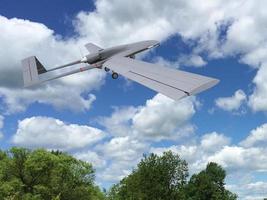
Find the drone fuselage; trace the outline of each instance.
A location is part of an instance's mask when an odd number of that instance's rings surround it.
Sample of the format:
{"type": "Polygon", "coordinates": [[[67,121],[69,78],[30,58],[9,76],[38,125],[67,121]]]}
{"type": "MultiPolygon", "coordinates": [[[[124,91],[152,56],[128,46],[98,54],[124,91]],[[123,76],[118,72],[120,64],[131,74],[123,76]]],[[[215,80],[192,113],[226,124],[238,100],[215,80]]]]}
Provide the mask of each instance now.
{"type": "Polygon", "coordinates": [[[139,53],[146,50],[154,47],[159,45],[159,43],[158,41],[150,40],[148,41],[139,42],[125,45],[122,45],[109,48],[99,50],[98,52],[89,54],[84,57],[81,61],[90,64],[101,63],[101,61],[105,61],[113,57],[114,56],[121,56],[134,58],[135,54],[139,53]]]}

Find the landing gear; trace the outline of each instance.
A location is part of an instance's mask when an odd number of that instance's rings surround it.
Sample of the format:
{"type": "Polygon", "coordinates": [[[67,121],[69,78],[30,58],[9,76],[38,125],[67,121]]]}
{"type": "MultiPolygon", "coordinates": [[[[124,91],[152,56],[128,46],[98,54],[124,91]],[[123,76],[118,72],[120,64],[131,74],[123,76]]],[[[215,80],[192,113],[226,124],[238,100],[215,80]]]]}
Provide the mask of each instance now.
{"type": "Polygon", "coordinates": [[[112,74],[112,78],[115,79],[119,78],[118,77],[118,73],[114,72],[112,74]]]}
{"type": "Polygon", "coordinates": [[[111,71],[110,70],[110,69],[106,67],[103,69],[107,72],[111,71]]]}

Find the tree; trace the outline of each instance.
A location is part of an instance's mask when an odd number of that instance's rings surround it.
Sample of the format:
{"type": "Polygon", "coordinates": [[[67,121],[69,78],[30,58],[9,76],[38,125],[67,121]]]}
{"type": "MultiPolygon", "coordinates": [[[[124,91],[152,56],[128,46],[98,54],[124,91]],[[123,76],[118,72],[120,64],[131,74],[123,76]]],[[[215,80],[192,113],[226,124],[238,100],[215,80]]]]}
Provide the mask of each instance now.
{"type": "Polygon", "coordinates": [[[237,199],[237,196],[229,191],[225,189],[225,184],[224,179],[225,181],[226,174],[225,170],[220,166],[217,164],[212,162],[207,165],[206,169],[197,174],[193,175],[190,179],[189,183],[186,187],[185,191],[187,199],[192,200],[204,200],[208,199],[217,200],[233,200],[237,199]]]}
{"type": "Polygon", "coordinates": [[[0,199],[37,200],[63,200],[67,199],[69,200],[76,199],[87,200],[96,199],[103,200],[104,196],[98,187],[94,185],[94,171],[91,164],[78,160],[64,153],[57,151],[51,152],[41,149],[32,151],[22,148],[13,148],[6,152],[0,151],[0,199]]]}
{"type": "Polygon", "coordinates": [[[112,187],[109,194],[109,199],[114,200],[148,200],[152,199],[157,200],[163,200],[182,199],[183,194],[181,193],[182,189],[186,183],[186,179],[188,176],[188,170],[187,163],[178,156],[174,154],[170,151],[164,152],[162,156],[159,156],[155,154],[150,154],[149,156],[145,156],[138,165],[136,169],[127,177],[123,179],[120,183],[112,187]]]}
{"type": "Polygon", "coordinates": [[[187,163],[177,155],[169,151],[168,152],[164,152],[162,156],[158,156],[154,154],[150,154],[149,157],[145,156],[137,166],[137,168],[133,170],[131,174],[123,179],[111,188],[108,194],[108,200],[146,200],[150,199],[157,200],[208,200],[236,200],[238,196],[225,189],[225,182],[226,172],[222,167],[215,163],[209,163],[206,168],[206,169],[197,174],[194,174],[187,183],[188,172],[187,163]]]}

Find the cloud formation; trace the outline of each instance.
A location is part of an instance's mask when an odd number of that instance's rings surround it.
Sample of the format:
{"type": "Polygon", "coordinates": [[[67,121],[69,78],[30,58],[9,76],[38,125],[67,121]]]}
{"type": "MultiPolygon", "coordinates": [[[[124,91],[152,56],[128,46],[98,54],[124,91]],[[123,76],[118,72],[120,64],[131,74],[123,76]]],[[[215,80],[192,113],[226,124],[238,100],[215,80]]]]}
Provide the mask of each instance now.
{"type": "Polygon", "coordinates": [[[265,147],[267,144],[267,124],[263,124],[250,132],[249,136],[244,140],[240,142],[241,145],[245,147],[259,147],[257,146],[265,147]]]}
{"type": "Polygon", "coordinates": [[[199,103],[194,97],[184,99],[178,102],[171,99],[160,94],[156,94],[153,98],[146,101],[145,105],[136,107],[124,107],[116,109],[115,110],[110,117],[104,117],[100,118],[99,123],[103,125],[112,135],[118,136],[122,136],[131,135],[131,137],[140,139],[156,141],[172,139],[177,139],[189,135],[194,132],[194,126],[189,122],[192,117],[195,113],[197,107],[199,103]]]}
{"type": "Polygon", "coordinates": [[[18,128],[15,134],[12,139],[13,144],[33,148],[41,148],[67,150],[77,149],[87,147],[98,142],[105,137],[105,133],[98,129],[91,127],[83,125],[73,124],[67,124],[60,120],[54,118],[44,117],[31,117],[18,122],[18,128]]]}
{"type": "Polygon", "coordinates": [[[226,111],[228,111],[230,112],[239,110],[243,103],[246,103],[246,98],[247,100],[246,94],[242,91],[244,90],[237,90],[234,94],[233,96],[229,97],[221,97],[215,100],[215,102],[216,106],[226,111]]]}

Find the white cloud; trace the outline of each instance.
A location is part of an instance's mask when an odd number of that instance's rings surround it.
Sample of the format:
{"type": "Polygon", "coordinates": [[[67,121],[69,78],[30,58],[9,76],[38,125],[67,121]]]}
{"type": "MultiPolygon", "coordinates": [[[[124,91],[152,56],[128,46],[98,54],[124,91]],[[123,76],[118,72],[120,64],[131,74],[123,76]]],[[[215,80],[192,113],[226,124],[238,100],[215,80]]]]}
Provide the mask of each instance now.
{"type": "Polygon", "coordinates": [[[216,100],[215,102],[216,106],[226,111],[236,111],[240,108],[242,104],[246,102],[246,94],[241,90],[237,90],[234,94],[233,96],[229,97],[221,97],[217,99],[216,100]]]}
{"type": "Polygon", "coordinates": [[[217,133],[215,132],[211,132],[213,133],[208,133],[202,136],[199,141],[194,139],[197,139],[195,138],[190,138],[193,142],[186,144],[177,145],[173,145],[169,147],[159,148],[151,148],[151,150],[150,151],[158,154],[162,154],[165,150],[166,151],[170,150],[178,154],[189,163],[189,168],[191,173],[194,173],[199,171],[203,169],[208,162],[208,160],[209,156],[213,155],[221,151],[222,147],[223,148],[230,143],[230,139],[222,134],[217,133]]]}
{"type": "Polygon", "coordinates": [[[194,131],[194,126],[188,122],[195,113],[195,109],[200,103],[193,97],[184,99],[178,102],[171,99],[160,94],[158,94],[152,98],[153,99],[148,100],[144,106],[134,107],[127,107],[117,108],[114,112],[110,117],[104,117],[100,118],[100,124],[104,125],[109,132],[113,135],[117,136],[130,135],[135,138],[142,139],[157,141],[165,139],[177,139],[182,137],[191,135],[194,131]]]}
{"type": "Polygon", "coordinates": [[[249,98],[249,104],[253,111],[267,111],[267,100],[266,102],[267,96],[267,63],[265,63],[258,71],[253,81],[254,82],[256,86],[254,90],[254,92],[249,98]]]}
{"type": "Polygon", "coordinates": [[[132,117],[133,123],[132,127],[136,132],[140,136],[162,139],[170,137],[180,128],[184,128],[189,120],[195,113],[194,102],[196,100],[187,98],[178,102],[171,99],[160,94],[158,94],[152,99],[147,101],[145,106],[141,107],[137,113],[132,117]]]}
{"type": "Polygon", "coordinates": [[[122,163],[115,163],[115,162],[109,166],[102,172],[101,171],[100,179],[103,181],[111,183],[118,182],[130,174],[132,170],[131,167],[135,165],[130,164],[126,166],[121,164],[122,163]]]}
{"type": "Polygon", "coordinates": [[[266,152],[267,154],[267,149],[261,148],[245,148],[237,146],[225,146],[225,147],[215,154],[211,156],[209,156],[207,160],[210,162],[214,161],[226,168],[229,171],[241,170],[259,172],[263,171],[266,172],[267,170],[267,165],[266,163],[267,159],[266,152]]]}
{"type": "Polygon", "coordinates": [[[253,17],[249,16],[245,16],[238,18],[234,23],[229,29],[227,33],[227,41],[224,47],[224,51],[234,53],[246,53],[250,51],[251,51],[262,43],[264,38],[261,32],[256,32],[254,31],[261,27],[256,27],[259,25],[258,24],[253,17]],[[250,34],[250,38],[246,37],[250,34]]]}
{"type": "Polygon", "coordinates": [[[146,0],[142,2],[142,4],[134,1],[126,2],[122,0],[113,0],[109,1],[105,0],[100,0],[95,2],[96,6],[96,12],[82,12],[77,16],[76,27],[77,32],[81,33],[84,37],[92,39],[98,43],[112,45],[118,42],[124,41],[126,42],[133,41],[137,41],[141,38],[146,39],[156,39],[163,40],[173,34],[178,33],[185,39],[195,39],[206,33],[208,31],[211,33],[216,32],[216,23],[228,17],[230,13],[226,13],[228,9],[234,9],[240,6],[241,1],[236,2],[228,1],[226,2],[221,0],[213,1],[206,1],[199,5],[197,0],[188,1],[184,0],[176,1],[170,0],[163,4],[158,0],[146,0]]]}
{"type": "Polygon", "coordinates": [[[32,118],[27,118],[19,122],[18,127],[16,134],[12,137],[12,142],[17,145],[36,148],[35,147],[41,148],[40,147],[51,149],[55,149],[66,150],[82,148],[89,146],[101,140],[105,135],[101,130],[91,127],[83,125],[73,124],[67,124],[59,120],[54,118],[42,117],[30,117],[32,118]]]}
{"type": "Polygon", "coordinates": [[[164,58],[160,56],[155,56],[157,57],[154,57],[152,61],[156,64],[167,67],[174,68],[179,68],[180,64],[177,59],[177,61],[170,61],[166,59],[164,59],[164,58]]]}
{"type": "Polygon", "coordinates": [[[107,163],[106,160],[105,160],[99,155],[95,152],[93,151],[87,150],[89,151],[84,151],[75,153],[74,156],[75,157],[80,160],[82,160],[92,164],[94,168],[98,169],[102,169],[106,167],[107,163]]]}
{"type": "Polygon", "coordinates": [[[244,140],[240,142],[240,146],[241,145],[245,147],[262,146],[266,146],[267,142],[267,124],[264,124],[262,125],[251,131],[251,132],[248,137],[244,140]]]}
{"type": "Polygon", "coordinates": [[[130,173],[132,169],[140,160],[144,152],[146,152],[149,147],[149,145],[145,143],[132,138],[129,135],[124,137],[117,137],[113,138],[109,141],[103,144],[99,144],[95,149],[103,155],[104,155],[105,160],[110,161],[110,165],[109,165],[102,171],[100,175],[100,179],[109,182],[117,182],[130,173]]]}
{"type": "Polygon", "coordinates": [[[180,65],[199,67],[201,67],[207,64],[207,62],[203,60],[203,58],[202,57],[198,55],[193,54],[191,55],[182,55],[182,56],[178,58],[178,63],[179,61],[180,65]]]}
{"type": "Polygon", "coordinates": [[[58,109],[69,109],[73,111],[83,111],[87,109],[90,109],[91,105],[96,99],[95,95],[89,93],[87,97],[80,97],[82,90],[73,87],[69,87],[66,85],[54,85],[53,87],[51,83],[45,86],[35,90],[21,89],[14,89],[0,88],[0,96],[3,95],[4,104],[8,107],[4,114],[12,114],[12,113],[25,111],[26,107],[30,104],[34,102],[42,103],[52,105],[58,109]]]}
{"type": "Polygon", "coordinates": [[[233,173],[242,171],[245,172],[267,172],[267,148],[253,147],[247,148],[239,146],[234,145],[230,146],[230,139],[221,134],[215,133],[214,132],[209,134],[205,134],[197,143],[185,145],[186,144],[178,145],[174,145],[170,147],[162,148],[152,148],[151,151],[157,153],[161,154],[163,151],[170,150],[181,155],[182,158],[187,160],[189,164],[190,171],[193,173],[197,172],[203,169],[208,162],[215,162],[223,166],[228,172],[233,173]]]}
{"type": "Polygon", "coordinates": [[[129,128],[131,125],[133,116],[135,115],[138,110],[139,109],[134,107],[130,106],[132,107],[127,107],[115,108],[114,112],[112,113],[110,117],[103,117],[99,118],[98,122],[106,128],[108,132],[115,136],[120,136],[131,135],[132,130],[129,128]]]}
{"type": "Polygon", "coordinates": [[[141,143],[137,140],[133,139],[128,136],[124,137],[117,137],[112,139],[107,143],[104,144],[104,148],[101,148],[104,154],[109,154],[109,157],[116,160],[122,160],[128,162],[134,160],[136,160],[136,156],[139,157],[139,155],[136,155],[136,152],[143,152],[141,151],[145,149],[145,144],[141,143]]]}
{"type": "Polygon", "coordinates": [[[202,136],[200,144],[203,149],[203,150],[208,151],[216,152],[218,150],[222,148],[222,147],[230,144],[230,138],[227,137],[222,134],[220,134],[216,132],[211,132],[213,133],[206,134],[202,136]]]}
{"type": "Polygon", "coordinates": [[[238,193],[239,195],[239,199],[244,200],[263,200],[267,195],[267,183],[265,182],[257,181],[259,182],[255,182],[232,185],[227,186],[227,188],[238,193]]]}

